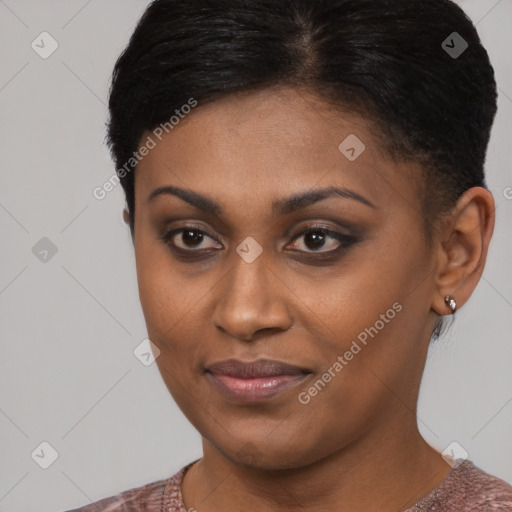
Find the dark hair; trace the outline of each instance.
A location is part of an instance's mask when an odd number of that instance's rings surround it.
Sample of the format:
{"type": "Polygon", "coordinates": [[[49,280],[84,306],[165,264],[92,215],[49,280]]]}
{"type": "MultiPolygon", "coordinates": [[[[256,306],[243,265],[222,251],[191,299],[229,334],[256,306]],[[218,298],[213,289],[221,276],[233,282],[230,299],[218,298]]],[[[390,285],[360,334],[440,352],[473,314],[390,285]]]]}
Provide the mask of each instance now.
{"type": "Polygon", "coordinates": [[[496,111],[496,86],[493,69],[471,21],[457,5],[448,0],[155,0],[150,4],[137,25],[128,45],[115,64],[109,98],[110,117],[107,138],[126,196],[131,232],[134,237],[134,174],[137,162],[133,157],[144,134],[169,121],[170,116],[193,98],[201,105],[234,93],[260,90],[274,85],[288,85],[307,89],[334,107],[360,114],[376,125],[381,146],[391,158],[421,163],[422,175],[419,180],[426,239],[430,241],[435,220],[451,209],[460,195],[473,186],[486,186],[483,167],[492,124],[496,111]]]}

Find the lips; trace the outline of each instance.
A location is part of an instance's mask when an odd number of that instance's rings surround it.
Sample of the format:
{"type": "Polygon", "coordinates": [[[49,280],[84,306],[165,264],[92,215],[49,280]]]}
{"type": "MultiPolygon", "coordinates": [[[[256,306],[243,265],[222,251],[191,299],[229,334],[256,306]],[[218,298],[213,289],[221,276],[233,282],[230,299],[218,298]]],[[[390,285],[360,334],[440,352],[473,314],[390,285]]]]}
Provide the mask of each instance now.
{"type": "Polygon", "coordinates": [[[234,377],[242,379],[249,379],[265,377],[269,377],[287,375],[300,375],[310,373],[309,370],[287,364],[276,360],[262,359],[251,362],[245,362],[234,359],[223,361],[210,365],[206,370],[214,375],[222,375],[234,377]]]}
{"type": "Polygon", "coordinates": [[[285,391],[302,383],[312,372],[306,369],[275,360],[263,359],[250,362],[244,362],[239,360],[231,359],[210,365],[206,370],[207,375],[217,390],[221,392],[224,397],[237,402],[248,403],[253,403],[269,399],[285,391]]]}

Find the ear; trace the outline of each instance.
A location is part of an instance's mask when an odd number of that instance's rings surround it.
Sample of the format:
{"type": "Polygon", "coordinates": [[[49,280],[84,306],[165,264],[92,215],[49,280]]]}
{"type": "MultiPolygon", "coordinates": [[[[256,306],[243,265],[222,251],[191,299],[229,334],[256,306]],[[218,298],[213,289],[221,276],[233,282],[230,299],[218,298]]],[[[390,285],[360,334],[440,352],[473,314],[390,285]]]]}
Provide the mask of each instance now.
{"type": "Polygon", "coordinates": [[[469,189],[460,197],[450,215],[445,222],[439,233],[438,264],[436,270],[436,292],[432,304],[432,308],[438,315],[446,315],[451,312],[444,299],[447,295],[451,295],[459,308],[466,303],[479,281],[484,269],[489,245],[494,228],[495,218],[495,203],[492,194],[486,189],[482,187],[474,187],[469,189]]]}
{"type": "Polygon", "coordinates": [[[125,207],[123,210],[123,221],[127,224],[129,224],[130,220],[130,216],[128,211],[125,207]]]}

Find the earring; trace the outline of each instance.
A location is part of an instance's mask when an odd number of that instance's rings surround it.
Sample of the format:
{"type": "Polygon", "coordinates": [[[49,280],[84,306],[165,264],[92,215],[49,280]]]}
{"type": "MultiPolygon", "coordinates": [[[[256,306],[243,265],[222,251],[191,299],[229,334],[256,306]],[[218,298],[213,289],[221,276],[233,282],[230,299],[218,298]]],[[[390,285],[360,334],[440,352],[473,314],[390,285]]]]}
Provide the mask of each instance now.
{"type": "Polygon", "coordinates": [[[454,314],[457,306],[456,303],[456,302],[452,296],[448,295],[447,295],[444,300],[446,304],[449,308],[451,312],[451,314],[454,314]]]}

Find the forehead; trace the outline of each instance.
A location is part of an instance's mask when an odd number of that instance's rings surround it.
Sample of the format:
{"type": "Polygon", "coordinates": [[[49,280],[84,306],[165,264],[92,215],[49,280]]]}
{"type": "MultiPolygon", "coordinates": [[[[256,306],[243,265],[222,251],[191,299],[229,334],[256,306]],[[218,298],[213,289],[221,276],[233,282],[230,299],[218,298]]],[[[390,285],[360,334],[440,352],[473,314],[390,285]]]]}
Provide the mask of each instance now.
{"type": "Polygon", "coordinates": [[[158,143],[138,165],[136,175],[136,198],[140,201],[156,187],[172,184],[202,192],[217,198],[219,202],[248,207],[252,203],[273,199],[312,188],[337,185],[360,190],[375,203],[387,188],[402,196],[409,196],[413,202],[409,166],[394,163],[381,148],[376,129],[372,123],[353,113],[342,113],[304,90],[282,87],[230,96],[195,108],[188,114],[183,115],[175,126],[157,140],[149,131],[142,139],[150,136],[158,143]]]}

